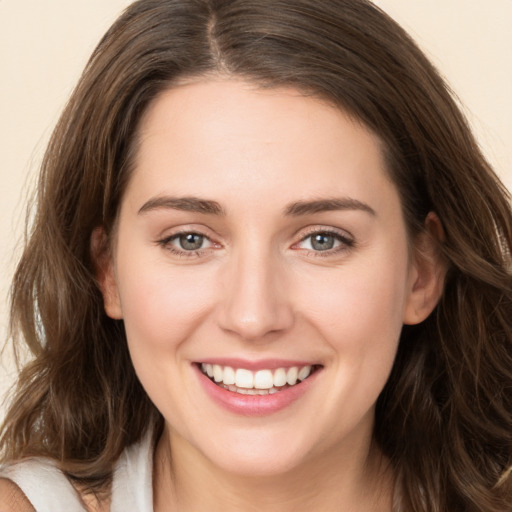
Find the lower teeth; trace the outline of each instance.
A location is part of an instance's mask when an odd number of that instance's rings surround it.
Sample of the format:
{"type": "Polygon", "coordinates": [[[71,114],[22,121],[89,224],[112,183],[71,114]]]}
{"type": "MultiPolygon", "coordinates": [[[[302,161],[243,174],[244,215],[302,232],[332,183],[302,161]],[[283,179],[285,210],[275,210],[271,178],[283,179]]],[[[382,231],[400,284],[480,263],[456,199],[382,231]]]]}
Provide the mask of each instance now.
{"type": "Polygon", "coordinates": [[[222,383],[215,383],[225,389],[235,393],[251,395],[265,395],[274,394],[283,389],[290,386],[285,386],[278,388],[273,387],[269,389],[239,388],[233,385],[226,385],[222,383]]]}

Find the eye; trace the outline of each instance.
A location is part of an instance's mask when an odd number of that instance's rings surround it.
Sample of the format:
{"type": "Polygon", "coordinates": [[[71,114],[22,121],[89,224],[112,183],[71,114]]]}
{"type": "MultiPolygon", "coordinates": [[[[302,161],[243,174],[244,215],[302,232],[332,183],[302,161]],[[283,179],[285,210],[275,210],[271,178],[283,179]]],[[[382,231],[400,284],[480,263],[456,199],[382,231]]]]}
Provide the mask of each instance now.
{"type": "Polygon", "coordinates": [[[178,244],[180,248],[186,251],[194,251],[202,249],[205,242],[207,240],[205,236],[195,233],[185,233],[178,235],[172,240],[178,244]]]}
{"type": "Polygon", "coordinates": [[[349,237],[336,232],[326,231],[316,231],[303,238],[296,246],[298,248],[314,252],[320,253],[324,252],[330,254],[350,248],[354,245],[354,241],[349,237]]]}
{"type": "Polygon", "coordinates": [[[319,251],[323,251],[333,249],[337,241],[334,235],[326,233],[318,233],[310,236],[305,240],[309,240],[309,244],[313,250],[319,251]]]}
{"type": "Polygon", "coordinates": [[[208,237],[202,234],[195,232],[188,231],[174,234],[163,239],[157,242],[162,246],[173,253],[180,255],[193,255],[210,248],[214,245],[208,237]]]}

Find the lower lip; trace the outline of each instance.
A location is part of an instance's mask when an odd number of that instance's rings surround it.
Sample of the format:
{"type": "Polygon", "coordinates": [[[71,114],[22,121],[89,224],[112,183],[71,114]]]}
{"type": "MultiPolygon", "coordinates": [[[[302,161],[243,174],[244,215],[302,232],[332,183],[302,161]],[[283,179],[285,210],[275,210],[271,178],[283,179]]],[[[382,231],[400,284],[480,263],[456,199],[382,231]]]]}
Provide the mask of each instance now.
{"type": "Polygon", "coordinates": [[[289,406],[304,395],[312,385],[320,371],[316,371],[306,379],[300,383],[273,394],[263,395],[245,395],[230,391],[216,384],[205,375],[201,371],[197,365],[194,365],[199,377],[201,384],[209,396],[214,402],[233,413],[246,416],[263,416],[272,414],[282,410],[289,406]]]}

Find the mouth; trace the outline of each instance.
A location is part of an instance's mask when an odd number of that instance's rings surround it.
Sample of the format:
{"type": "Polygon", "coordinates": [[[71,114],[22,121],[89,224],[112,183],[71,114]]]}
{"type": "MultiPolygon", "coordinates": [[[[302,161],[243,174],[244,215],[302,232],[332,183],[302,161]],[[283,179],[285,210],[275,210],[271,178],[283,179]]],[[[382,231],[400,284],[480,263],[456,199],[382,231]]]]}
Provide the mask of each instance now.
{"type": "Polygon", "coordinates": [[[215,364],[205,363],[200,363],[198,366],[201,372],[212,381],[216,385],[229,391],[243,395],[270,395],[296,386],[308,378],[314,373],[320,369],[321,365],[310,365],[283,367],[270,369],[261,369],[256,371],[252,371],[244,368],[237,368],[215,364]]]}

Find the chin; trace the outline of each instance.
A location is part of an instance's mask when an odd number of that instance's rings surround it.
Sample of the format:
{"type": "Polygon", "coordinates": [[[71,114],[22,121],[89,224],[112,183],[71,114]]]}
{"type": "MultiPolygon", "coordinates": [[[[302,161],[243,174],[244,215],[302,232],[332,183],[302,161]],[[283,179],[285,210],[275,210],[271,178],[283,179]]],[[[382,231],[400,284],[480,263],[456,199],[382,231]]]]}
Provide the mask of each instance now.
{"type": "Polygon", "coordinates": [[[269,454],[251,453],[245,454],[235,453],[233,457],[229,456],[220,458],[211,461],[219,468],[227,473],[248,478],[261,478],[281,476],[294,471],[304,463],[300,457],[296,457],[291,454],[269,454]]]}
{"type": "Polygon", "coordinates": [[[230,437],[223,442],[215,442],[201,450],[203,455],[215,466],[225,472],[243,477],[269,477],[286,474],[292,472],[304,464],[308,458],[310,451],[299,442],[290,438],[289,433],[286,437],[278,436],[272,437],[269,433],[260,431],[257,435],[253,432],[230,437]]]}

